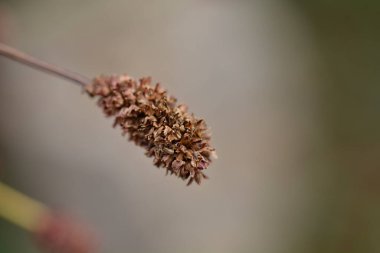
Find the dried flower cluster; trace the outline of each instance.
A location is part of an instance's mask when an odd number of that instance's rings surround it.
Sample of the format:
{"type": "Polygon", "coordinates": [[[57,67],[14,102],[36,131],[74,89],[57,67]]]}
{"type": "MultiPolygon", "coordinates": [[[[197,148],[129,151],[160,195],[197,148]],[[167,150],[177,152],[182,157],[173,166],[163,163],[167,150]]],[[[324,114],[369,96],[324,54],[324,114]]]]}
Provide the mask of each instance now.
{"type": "Polygon", "coordinates": [[[177,105],[174,97],[168,96],[166,91],[162,89],[159,83],[154,86],[151,85],[151,78],[143,78],[138,81],[126,75],[119,76],[101,76],[94,79],[93,83],[87,86],[86,90],[89,95],[99,97],[98,104],[107,116],[115,116],[115,121],[114,126],[120,126],[125,134],[138,145],[144,147],[148,157],[154,157],[154,165],[166,168],[167,173],[174,174],[184,180],[188,179],[188,185],[194,181],[199,184],[203,178],[208,178],[203,172],[211,162],[211,158],[216,156],[214,150],[210,145],[210,136],[204,120],[195,118],[194,115],[187,112],[187,107],[183,105],[177,105]]]}

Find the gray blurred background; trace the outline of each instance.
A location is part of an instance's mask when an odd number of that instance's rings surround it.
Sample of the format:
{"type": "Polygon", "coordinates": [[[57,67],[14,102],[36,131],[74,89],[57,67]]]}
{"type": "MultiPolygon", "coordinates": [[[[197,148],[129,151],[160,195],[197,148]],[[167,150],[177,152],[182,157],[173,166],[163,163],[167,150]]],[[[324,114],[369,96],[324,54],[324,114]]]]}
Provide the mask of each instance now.
{"type": "MultiPolygon", "coordinates": [[[[112,129],[112,120],[105,119],[100,109],[75,85],[4,59],[0,59],[0,143],[1,177],[6,183],[51,206],[68,212],[92,225],[102,239],[102,252],[200,252],[268,252],[380,252],[380,130],[380,29],[380,4],[376,1],[228,1],[206,0],[184,1],[138,1],[10,0],[1,2],[2,39],[11,45],[45,60],[92,77],[100,74],[125,73],[135,77],[150,75],[184,103],[198,116],[205,118],[213,133],[213,141],[219,157],[206,172],[211,178],[201,186],[185,187],[185,183],[174,177],[164,176],[164,170],[156,169],[141,149],[120,136],[120,129],[112,129]]],[[[0,219],[0,252],[38,252],[28,234],[0,219]]]]}

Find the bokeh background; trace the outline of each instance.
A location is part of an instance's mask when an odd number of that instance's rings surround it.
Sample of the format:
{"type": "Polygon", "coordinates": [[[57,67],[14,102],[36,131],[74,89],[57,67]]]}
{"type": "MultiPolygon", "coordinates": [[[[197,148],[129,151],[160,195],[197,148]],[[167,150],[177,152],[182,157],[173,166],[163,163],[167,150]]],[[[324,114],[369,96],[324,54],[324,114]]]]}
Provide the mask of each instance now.
{"type": "MultiPolygon", "coordinates": [[[[189,1],[142,1],[2,0],[0,4],[1,39],[13,46],[45,60],[93,77],[100,74],[127,73],[135,77],[150,75],[181,100],[197,115],[205,118],[213,133],[213,141],[219,157],[207,172],[211,179],[200,186],[185,187],[185,183],[155,168],[141,149],[128,142],[95,105],[77,86],[5,59],[0,59],[0,177],[6,183],[51,206],[70,213],[92,225],[102,238],[101,252],[209,252],[263,252],[267,253],[288,252],[359,252],[380,252],[380,1],[300,1],[296,0],[244,1],[201,0],[189,1]]],[[[28,234],[6,221],[0,220],[0,252],[39,252],[28,234]]]]}

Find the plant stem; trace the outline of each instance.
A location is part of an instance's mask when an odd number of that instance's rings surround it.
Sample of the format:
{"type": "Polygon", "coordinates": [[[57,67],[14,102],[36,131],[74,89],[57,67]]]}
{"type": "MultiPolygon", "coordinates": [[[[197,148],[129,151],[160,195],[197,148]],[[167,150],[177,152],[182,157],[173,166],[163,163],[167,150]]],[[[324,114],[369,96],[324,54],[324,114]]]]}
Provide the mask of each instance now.
{"type": "Polygon", "coordinates": [[[5,184],[0,182],[0,216],[17,225],[27,230],[32,231],[36,228],[43,214],[47,212],[48,208],[42,204],[31,198],[19,192],[5,184]]]}
{"type": "Polygon", "coordinates": [[[84,86],[92,82],[91,80],[77,73],[58,67],[35,58],[24,53],[18,50],[1,43],[0,44],[0,54],[8,58],[42,71],[46,72],[50,74],[54,74],[65,79],[73,82],[81,86],[84,86]]]}

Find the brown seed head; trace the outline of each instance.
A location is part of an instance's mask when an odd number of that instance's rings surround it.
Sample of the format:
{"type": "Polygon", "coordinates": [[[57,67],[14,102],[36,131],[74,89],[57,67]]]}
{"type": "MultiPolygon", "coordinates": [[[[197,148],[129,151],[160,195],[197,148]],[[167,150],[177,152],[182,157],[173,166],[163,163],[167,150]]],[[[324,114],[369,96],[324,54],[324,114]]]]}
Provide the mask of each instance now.
{"type": "Polygon", "coordinates": [[[202,172],[209,166],[212,157],[216,157],[214,149],[210,145],[210,136],[204,120],[195,118],[193,114],[188,113],[186,105],[177,105],[174,97],[168,96],[166,90],[162,89],[159,83],[154,86],[151,85],[151,78],[142,78],[138,81],[126,75],[119,76],[101,76],[94,79],[93,83],[87,86],[86,90],[89,95],[99,97],[98,104],[107,116],[115,116],[115,121],[114,126],[119,126],[123,129],[123,134],[127,134],[132,141],[146,149],[146,156],[154,158],[154,165],[166,168],[167,173],[174,174],[184,180],[188,179],[188,185],[194,181],[200,185],[201,179],[208,177],[202,172]]]}

